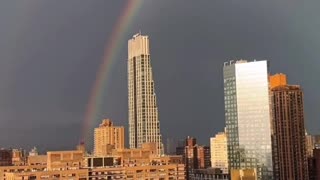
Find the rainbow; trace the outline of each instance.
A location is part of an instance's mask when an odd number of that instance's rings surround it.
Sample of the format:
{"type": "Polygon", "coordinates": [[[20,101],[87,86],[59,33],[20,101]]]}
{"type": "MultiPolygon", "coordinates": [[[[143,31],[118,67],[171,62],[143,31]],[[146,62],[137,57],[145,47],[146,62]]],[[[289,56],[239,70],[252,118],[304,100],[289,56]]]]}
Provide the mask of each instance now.
{"type": "Polygon", "coordinates": [[[95,121],[97,113],[101,110],[99,109],[102,103],[102,96],[105,91],[107,85],[108,79],[111,75],[113,64],[115,63],[120,50],[123,51],[121,48],[121,42],[125,41],[125,37],[126,31],[132,22],[135,15],[139,8],[142,4],[142,0],[128,0],[112,31],[111,38],[106,45],[102,62],[97,72],[95,81],[91,90],[85,114],[82,131],[82,140],[88,140],[88,135],[90,131],[93,131],[93,122],[95,121]]]}

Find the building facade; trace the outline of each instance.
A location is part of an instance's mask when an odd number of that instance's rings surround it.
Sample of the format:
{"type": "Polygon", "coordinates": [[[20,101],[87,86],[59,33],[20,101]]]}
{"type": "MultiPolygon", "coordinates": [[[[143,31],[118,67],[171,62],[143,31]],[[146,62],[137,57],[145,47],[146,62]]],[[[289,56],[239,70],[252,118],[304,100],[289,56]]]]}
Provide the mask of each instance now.
{"type": "Polygon", "coordinates": [[[210,147],[208,146],[201,146],[197,145],[196,147],[197,149],[197,153],[198,165],[200,169],[205,169],[211,167],[211,158],[210,147]]]}
{"type": "Polygon", "coordinates": [[[21,149],[12,149],[12,164],[17,166],[21,166],[26,164],[26,154],[25,150],[21,149]]]}
{"type": "Polygon", "coordinates": [[[287,85],[287,76],[285,74],[279,73],[271,76],[269,76],[270,84],[270,89],[274,88],[275,87],[283,85],[287,85]]]}
{"type": "Polygon", "coordinates": [[[47,153],[47,170],[51,171],[55,171],[73,169],[77,169],[81,168],[84,164],[84,155],[82,151],[50,151],[48,152],[47,153]]]}
{"type": "Polygon", "coordinates": [[[35,147],[33,148],[32,148],[30,152],[29,151],[28,156],[37,156],[38,155],[38,151],[36,147],[35,147]]]}
{"type": "Polygon", "coordinates": [[[257,180],[258,178],[257,179],[257,174],[256,169],[242,169],[240,170],[231,170],[230,174],[231,180],[257,180]]]}
{"type": "Polygon", "coordinates": [[[221,169],[223,173],[227,173],[229,172],[228,165],[228,161],[227,144],[227,140],[226,133],[224,132],[220,132],[214,137],[210,139],[211,155],[211,167],[213,168],[217,168],[221,169]]]}
{"type": "Polygon", "coordinates": [[[187,179],[191,179],[194,170],[197,169],[205,169],[211,167],[210,154],[210,147],[206,146],[201,146],[196,143],[196,139],[192,137],[188,136],[185,140],[185,144],[176,148],[176,154],[182,156],[183,162],[185,164],[186,168],[186,175],[187,179]]]}
{"type": "Polygon", "coordinates": [[[122,180],[124,179],[129,180],[144,179],[142,180],[149,179],[156,179],[171,180],[169,179],[176,180],[185,180],[184,168],[184,164],[171,164],[169,165],[154,165],[134,166],[112,167],[101,168],[97,168],[89,169],[89,180],[100,179],[111,179],[122,180]]]}
{"type": "Polygon", "coordinates": [[[157,143],[158,154],[163,154],[163,149],[162,138],[160,132],[160,124],[158,116],[158,109],[156,99],[155,88],[150,57],[149,40],[149,36],[144,36],[140,34],[136,34],[128,42],[128,105],[129,113],[128,111],[129,119],[129,142],[130,148],[140,148],[143,143],[153,142],[157,143]]]}
{"type": "MultiPolygon", "coordinates": [[[[3,180],[7,180],[6,177],[6,173],[10,172],[13,173],[26,172],[39,171],[43,171],[45,170],[47,166],[45,165],[27,165],[25,166],[0,166],[0,179],[3,180]]],[[[26,177],[25,179],[27,179],[26,177]]]]}
{"type": "Polygon", "coordinates": [[[13,160],[13,151],[10,149],[0,149],[0,166],[9,166],[13,165],[12,158],[13,160]]]}
{"type": "Polygon", "coordinates": [[[273,180],[273,174],[272,152],[271,127],[270,99],[269,94],[269,74],[268,61],[257,61],[249,62],[245,60],[241,60],[235,61],[226,62],[223,67],[224,79],[224,88],[225,110],[226,128],[229,166],[231,170],[244,169],[257,169],[257,176],[259,180],[273,180]]]}
{"type": "Polygon", "coordinates": [[[54,170],[46,170],[45,167],[33,167],[29,166],[27,167],[15,166],[11,166],[16,168],[15,169],[7,167],[2,171],[1,166],[0,169],[0,176],[3,171],[3,176],[2,176],[4,180],[14,180],[37,179],[48,179],[83,180],[112,179],[116,180],[120,180],[127,179],[125,180],[145,179],[156,179],[171,180],[169,179],[178,180],[185,180],[185,170],[183,164],[168,164],[158,165],[144,164],[146,165],[134,166],[110,166],[102,167],[104,166],[94,168],[90,167],[85,167],[68,169],[54,170]]]}
{"type": "Polygon", "coordinates": [[[0,180],[47,179],[56,179],[81,180],[112,179],[166,179],[185,180],[185,167],[180,156],[158,156],[156,153],[156,145],[153,143],[146,143],[148,144],[143,144],[141,149],[113,149],[116,151],[114,155],[97,157],[98,156],[83,156],[83,151],[50,151],[45,155],[29,156],[35,158],[33,162],[26,166],[0,166],[0,180]],[[44,156],[40,158],[36,158],[38,156],[44,156]]]}
{"type": "Polygon", "coordinates": [[[320,180],[320,149],[316,148],[313,151],[312,157],[309,157],[308,159],[309,163],[308,167],[309,173],[309,179],[312,180],[320,180]]]}
{"type": "Polygon", "coordinates": [[[281,85],[273,87],[271,90],[272,108],[272,117],[273,126],[274,138],[273,136],[274,144],[274,167],[275,177],[280,180],[308,180],[308,167],[306,141],[304,122],[303,95],[302,89],[298,86],[294,85],[281,85]]]}
{"type": "Polygon", "coordinates": [[[5,173],[6,179],[7,180],[31,180],[35,179],[39,180],[44,179],[48,179],[73,180],[88,180],[88,169],[72,169],[70,170],[64,170],[44,171],[37,171],[21,172],[23,171],[5,173]]]}
{"type": "Polygon", "coordinates": [[[185,165],[186,171],[186,175],[187,179],[191,179],[190,178],[194,169],[199,169],[199,167],[198,162],[199,164],[198,156],[197,152],[198,153],[196,145],[196,139],[188,136],[185,140],[185,144],[181,147],[177,147],[176,150],[177,155],[181,155],[183,158],[183,162],[185,165]]]}
{"type": "Polygon", "coordinates": [[[305,135],[306,149],[307,157],[312,157],[313,155],[313,150],[315,146],[315,140],[314,136],[309,134],[306,132],[305,135]]]}
{"type": "Polygon", "coordinates": [[[320,147],[320,136],[318,135],[314,135],[308,134],[306,131],[306,145],[307,153],[307,157],[312,157],[313,155],[313,149],[318,148],[320,147]]]}
{"type": "Polygon", "coordinates": [[[192,175],[190,179],[191,180],[229,180],[230,178],[229,174],[228,173],[224,173],[219,169],[213,168],[209,168],[207,169],[200,169],[194,170],[192,175]]]}
{"type": "Polygon", "coordinates": [[[97,129],[95,127],[94,134],[94,154],[97,156],[106,156],[111,154],[113,149],[123,149],[124,147],[124,127],[120,126],[121,127],[113,126],[113,122],[108,119],[104,119],[97,129]]]}

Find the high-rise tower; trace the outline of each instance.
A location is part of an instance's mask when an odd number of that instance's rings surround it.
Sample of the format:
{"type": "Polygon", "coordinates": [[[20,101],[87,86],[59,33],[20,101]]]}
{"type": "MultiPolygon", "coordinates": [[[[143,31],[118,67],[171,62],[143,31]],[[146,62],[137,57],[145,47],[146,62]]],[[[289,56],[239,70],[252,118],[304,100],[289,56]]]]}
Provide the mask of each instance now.
{"type": "Polygon", "coordinates": [[[158,111],[153,77],[152,73],[152,69],[150,61],[150,57],[149,40],[148,36],[144,36],[139,33],[133,36],[133,38],[128,41],[128,90],[129,128],[129,142],[130,148],[141,148],[142,143],[155,142],[157,145],[158,154],[163,154],[163,148],[161,136],[160,131],[160,123],[158,117],[158,111]]]}
{"type": "Polygon", "coordinates": [[[111,154],[113,149],[124,149],[124,127],[120,126],[114,126],[111,120],[105,118],[102,122],[98,127],[94,129],[94,155],[97,156],[106,156],[111,154]]]}
{"type": "Polygon", "coordinates": [[[233,61],[225,63],[223,68],[224,76],[224,88],[225,110],[226,127],[228,154],[228,163],[231,170],[246,169],[255,169],[259,180],[273,180],[273,174],[271,128],[271,115],[270,106],[268,68],[268,61],[260,61],[248,62],[244,60],[239,61],[233,61]]]}
{"type": "MultiPolygon", "coordinates": [[[[305,136],[304,118],[303,99],[303,93],[301,87],[296,85],[288,85],[285,83],[279,83],[274,85],[271,89],[273,130],[274,134],[273,140],[274,142],[273,149],[274,147],[274,165],[275,177],[280,180],[308,180],[307,155],[306,151],[305,136]]],[[[280,74],[275,75],[270,77],[274,79],[280,77],[280,74]]]]}

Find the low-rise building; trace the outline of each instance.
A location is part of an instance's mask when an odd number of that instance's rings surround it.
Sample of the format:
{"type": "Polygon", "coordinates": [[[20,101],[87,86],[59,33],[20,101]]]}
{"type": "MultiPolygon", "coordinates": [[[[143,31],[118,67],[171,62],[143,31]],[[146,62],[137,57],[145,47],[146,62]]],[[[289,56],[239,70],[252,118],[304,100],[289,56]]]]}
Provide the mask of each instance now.
{"type": "Polygon", "coordinates": [[[18,166],[25,165],[26,163],[26,154],[24,150],[22,149],[12,149],[12,164],[16,166],[18,166]]]}
{"type": "Polygon", "coordinates": [[[230,177],[231,175],[231,180],[257,180],[257,173],[256,169],[232,169],[231,172],[230,177]]]}
{"type": "Polygon", "coordinates": [[[143,147],[139,149],[122,149],[114,150],[113,155],[107,156],[94,156],[84,157],[83,151],[53,151],[47,152],[47,155],[37,155],[29,156],[28,161],[28,166],[12,166],[0,167],[0,180],[14,180],[37,179],[57,179],[80,180],[113,179],[126,179],[130,180],[139,179],[143,179],[184,180],[186,176],[185,173],[185,167],[182,161],[182,156],[159,156],[156,152],[156,145],[153,143],[143,144],[143,147]]]}
{"type": "Polygon", "coordinates": [[[169,165],[152,165],[130,166],[109,167],[105,168],[94,168],[89,170],[89,179],[119,179],[117,180],[124,179],[128,180],[143,179],[152,179],[175,180],[184,180],[185,178],[185,172],[184,165],[182,164],[173,164],[169,165]]]}
{"type": "Polygon", "coordinates": [[[83,166],[84,157],[82,151],[49,151],[51,152],[47,152],[47,168],[49,171],[54,170],[59,170],[74,169],[78,169],[83,166]]]}
{"type": "Polygon", "coordinates": [[[1,166],[0,169],[0,180],[6,180],[6,173],[23,172],[39,171],[43,171],[45,170],[47,166],[45,165],[29,165],[25,166],[1,166]]]}
{"type": "Polygon", "coordinates": [[[43,171],[37,171],[17,172],[12,172],[6,173],[6,180],[22,180],[35,179],[39,180],[44,179],[50,179],[69,180],[88,180],[88,169],[76,169],[72,170],[63,170],[43,171]]]}
{"type": "Polygon", "coordinates": [[[193,170],[193,172],[190,178],[190,180],[229,180],[230,175],[225,173],[220,169],[213,168],[209,168],[207,169],[197,169],[193,170]]]}
{"type": "Polygon", "coordinates": [[[47,163],[47,155],[36,155],[32,156],[28,156],[27,161],[27,165],[45,165],[46,167],[47,163]]]}
{"type": "Polygon", "coordinates": [[[119,157],[121,160],[121,164],[148,164],[150,161],[150,157],[155,156],[157,156],[156,151],[157,153],[157,147],[155,143],[144,143],[146,144],[142,144],[142,148],[132,149],[118,149],[114,150],[113,155],[114,156],[119,157]]]}

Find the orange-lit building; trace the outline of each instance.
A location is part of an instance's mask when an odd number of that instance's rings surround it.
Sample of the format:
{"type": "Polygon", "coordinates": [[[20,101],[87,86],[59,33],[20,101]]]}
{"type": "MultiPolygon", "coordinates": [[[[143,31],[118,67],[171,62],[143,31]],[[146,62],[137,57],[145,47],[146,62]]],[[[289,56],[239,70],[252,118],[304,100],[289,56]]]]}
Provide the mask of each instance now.
{"type": "Polygon", "coordinates": [[[86,152],[86,149],[84,141],[82,141],[76,146],[76,150],[81,151],[82,151],[85,156],[86,152]]]}
{"type": "Polygon", "coordinates": [[[228,163],[227,143],[227,137],[225,132],[219,132],[219,133],[215,135],[215,137],[210,138],[210,142],[211,160],[211,167],[214,168],[218,168],[222,170],[222,172],[227,174],[229,172],[228,163]]]}
{"type": "Polygon", "coordinates": [[[40,179],[49,179],[54,180],[52,179],[67,180],[88,180],[88,169],[73,169],[69,170],[63,170],[43,171],[39,171],[15,172],[10,172],[6,173],[6,180],[17,180],[40,179]]]}
{"type": "Polygon", "coordinates": [[[185,167],[180,156],[157,156],[157,147],[155,143],[145,143],[141,149],[122,149],[114,150],[114,155],[103,157],[94,157],[96,156],[83,157],[83,151],[55,151],[47,152],[47,155],[38,155],[30,156],[28,160],[30,165],[27,166],[6,166],[0,167],[0,180],[41,179],[55,179],[92,180],[101,178],[124,179],[137,179],[141,178],[146,179],[170,179],[185,180],[185,167]],[[39,164],[37,165],[31,165],[32,164],[39,164]],[[123,161],[120,160],[122,157],[123,161]]]}
{"type": "Polygon", "coordinates": [[[113,149],[124,149],[124,127],[120,126],[121,127],[113,126],[113,125],[112,121],[108,119],[104,119],[97,129],[95,127],[94,134],[94,155],[97,156],[104,156],[111,155],[113,149]]]}
{"type": "Polygon", "coordinates": [[[132,149],[118,149],[114,150],[113,155],[120,158],[121,160],[121,164],[125,165],[128,164],[146,164],[150,162],[150,157],[152,156],[156,156],[157,152],[157,147],[155,143],[144,143],[143,145],[142,143],[142,148],[132,149]]]}
{"type": "Polygon", "coordinates": [[[21,149],[12,149],[12,164],[18,166],[25,165],[26,161],[26,159],[24,151],[21,149]]]}
{"type": "Polygon", "coordinates": [[[126,179],[126,180],[145,179],[161,179],[168,180],[172,179],[177,180],[185,180],[185,173],[183,164],[172,164],[168,165],[156,165],[134,166],[113,167],[91,168],[72,169],[62,170],[54,170],[50,171],[40,170],[33,170],[9,172],[5,173],[6,180],[12,180],[35,179],[47,179],[84,180],[107,179],[121,180],[126,179]]]}
{"type": "Polygon", "coordinates": [[[156,179],[171,180],[169,179],[176,180],[185,180],[185,174],[184,165],[182,164],[172,164],[168,165],[155,165],[133,166],[113,167],[99,168],[89,169],[89,179],[110,179],[122,180],[124,179],[129,180],[144,179],[142,180],[149,179],[156,179]]]}
{"type": "Polygon", "coordinates": [[[255,169],[242,169],[240,170],[236,169],[232,169],[230,174],[231,180],[257,180],[257,173],[255,169]]]}
{"type": "Polygon", "coordinates": [[[6,178],[5,173],[10,172],[12,173],[17,172],[17,173],[22,172],[40,171],[44,171],[45,170],[47,166],[45,165],[28,165],[26,166],[1,166],[0,169],[0,180],[6,180],[6,178]]]}
{"type": "Polygon", "coordinates": [[[83,152],[81,151],[50,151],[52,152],[47,152],[47,168],[49,171],[54,170],[77,169],[78,169],[83,166],[84,157],[83,156],[83,152]]]}
{"type": "Polygon", "coordinates": [[[277,86],[287,85],[287,76],[285,74],[279,73],[274,75],[269,76],[269,80],[270,86],[271,89],[277,86]]]}
{"type": "Polygon", "coordinates": [[[47,165],[47,155],[37,155],[33,156],[28,156],[27,161],[27,165],[47,165]]]}

